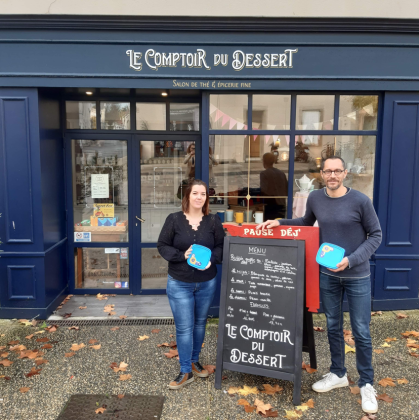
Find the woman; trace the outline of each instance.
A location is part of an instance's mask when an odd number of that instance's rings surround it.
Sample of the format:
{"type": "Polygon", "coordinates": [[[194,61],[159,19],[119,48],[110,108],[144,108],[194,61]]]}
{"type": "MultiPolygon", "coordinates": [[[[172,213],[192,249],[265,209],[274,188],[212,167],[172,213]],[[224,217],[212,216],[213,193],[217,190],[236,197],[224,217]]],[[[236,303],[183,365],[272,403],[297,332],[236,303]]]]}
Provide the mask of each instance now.
{"type": "Polygon", "coordinates": [[[160,234],[157,247],[163,258],[169,261],[167,293],[174,317],[176,329],[176,337],[180,363],[180,374],[168,385],[170,389],[178,389],[194,380],[193,373],[200,377],[208,377],[209,373],[199,364],[199,357],[204,339],[206,322],[210,305],[213,299],[216,287],[217,264],[222,262],[224,231],[219,216],[209,214],[209,204],[208,187],[203,181],[195,179],[188,186],[182,201],[182,211],[170,214],[167,218],[160,234]],[[201,270],[189,266],[186,260],[191,253],[191,244],[197,244],[207,247],[212,251],[210,261],[206,267],[201,270]]]}

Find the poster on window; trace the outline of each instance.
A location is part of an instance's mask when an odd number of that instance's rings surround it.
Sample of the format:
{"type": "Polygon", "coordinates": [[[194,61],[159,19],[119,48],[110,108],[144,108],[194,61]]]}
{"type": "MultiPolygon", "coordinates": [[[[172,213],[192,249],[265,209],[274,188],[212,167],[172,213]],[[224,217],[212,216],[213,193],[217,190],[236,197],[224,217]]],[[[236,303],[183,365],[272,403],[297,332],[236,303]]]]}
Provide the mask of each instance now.
{"type": "Polygon", "coordinates": [[[94,198],[109,198],[109,174],[92,174],[91,177],[91,197],[94,198]]]}

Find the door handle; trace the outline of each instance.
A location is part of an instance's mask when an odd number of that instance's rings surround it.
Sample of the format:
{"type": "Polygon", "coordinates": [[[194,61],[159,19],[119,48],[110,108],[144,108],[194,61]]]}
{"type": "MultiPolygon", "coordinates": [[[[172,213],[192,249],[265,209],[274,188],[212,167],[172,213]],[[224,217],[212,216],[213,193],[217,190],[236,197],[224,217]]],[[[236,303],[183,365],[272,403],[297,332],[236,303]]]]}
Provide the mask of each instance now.
{"type": "Polygon", "coordinates": [[[141,218],[140,219],[137,215],[136,218],[136,219],[142,222],[143,224],[145,221],[145,220],[141,218]]]}

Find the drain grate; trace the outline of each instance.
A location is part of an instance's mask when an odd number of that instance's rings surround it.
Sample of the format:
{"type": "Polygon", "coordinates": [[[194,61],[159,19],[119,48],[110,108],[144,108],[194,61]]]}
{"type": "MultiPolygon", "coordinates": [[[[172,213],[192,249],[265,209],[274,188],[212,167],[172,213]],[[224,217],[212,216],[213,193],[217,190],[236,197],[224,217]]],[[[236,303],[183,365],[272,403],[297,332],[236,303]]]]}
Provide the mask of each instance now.
{"type": "Polygon", "coordinates": [[[60,326],[142,326],[146,325],[157,326],[174,325],[174,318],[155,318],[133,319],[96,319],[83,319],[73,320],[70,318],[63,320],[49,320],[48,323],[60,326]]]}
{"type": "Polygon", "coordinates": [[[154,396],[142,395],[134,396],[126,395],[121,399],[116,396],[94,395],[72,395],[57,420],[85,420],[102,419],[137,420],[160,420],[163,407],[164,396],[154,396]],[[106,408],[102,414],[96,414],[97,408],[106,408]]]}

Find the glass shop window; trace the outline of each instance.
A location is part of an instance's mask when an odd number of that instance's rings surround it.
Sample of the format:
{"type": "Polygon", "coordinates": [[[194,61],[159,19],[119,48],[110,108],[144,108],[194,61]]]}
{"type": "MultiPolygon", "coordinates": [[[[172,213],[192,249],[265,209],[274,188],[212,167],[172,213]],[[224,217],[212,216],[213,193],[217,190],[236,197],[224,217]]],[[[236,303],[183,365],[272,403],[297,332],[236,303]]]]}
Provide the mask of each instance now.
{"type": "Polygon", "coordinates": [[[210,95],[210,129],[237,130],[248,130],[248,95],[210,95]]]}
{"type": "Polygon", "coordinates": [[[265,220],[286,217],[286,210],[288,196],[289,146],[290,137],[283,135],[252,135],[248,136],[236,135],[214,135],[210,137],[209,164],[209,178],[210,206],[213,213],[220,211],[225,213],[225,222],[228,214],[230,218],[239,223],[241,212],[244,222],[255,222],[257,216],[256,213],[261,213],[261,217],[265,220]]]}
{"type": "Polygon", "coordinates": [[[157,242],[159,234],[168,215],[181,210],[181,204],[184,192],[190,180],[195,177],[195,142],[165,140],[167,141],[141,141],[140,147],[141,181],[141,218],[145,220],[141,227],[141,242],[157,242]]]}
{"type": "Polygon", "coordinates": [[[306,201],[309,193],[313,190],[325,187],[323,180],[320,173],[321,162],[334,155],[340,156],[345,161],[348,172],[346,178],[343,183],[346,187],[351,187],[367,195],[372,201],[373,197],[373,192],[375,168],[376,136],[349,135],[341,136],[320,136],[316,135],[308,138],[304,135],[295,136],[294,174],[293,193],[293,218],[304,216],[306,201]]]}
{"type": "Polygon", "coordinates": [[[129,250],[127,247],[119,248],[99,248],[82,247],[74,249],[75,278],[76,288],[81,289],[115,289],[119,288],[124,289],[129,289],[129,250]]]}
{"type": "Polygon", "coordinates": [[[297,95],[296,116],[296,129],[303,130],[333,130],[334,114],[334,95],[297,95]]]}
{"type": "Polygon", "coordinates": [[[66,106],[66,129],[97,129],[96,114],[96,102],[78,101],[66,101],[65,108],[66,106]]]}
{"type": "Polygon", "coordinates": [[[71,144],[72,156],[72,169],[73,203],[75,242],[128,242],[128,177],[127,154],[127,142],[116,140],[72,140],[71,144]]]}
{"type": "Polygon", "coordinates": [[[100,111],[101,129],[110,130],[130,130],[130,102],[100,102],[100,111]]]}
{"type": "Polygon", "coordinates": [[[166,289],[167,283],[168,266],[168,262],[161,256],[156,248],[142,248],[141,253],[142,260],[141,271],[141,283],[142,289],[166,289]]]}
{"type": "Polygon", "coordinates": [[[252,104],[252,129],[267,130],[290,130],[290,124],[291,95],[253,95],[252,104]]]}
{"type": "Polygon", "coordinates": [[[136,103],[136,129],[145,131],[152,130],[159,130],[166,131],[166,103],[136,103]]]}
{"type": "Polygon", "coordinates": [[[199,131],[199,103],[170,103],[170,131],[199,131]]]}
{"type": "Polygon", "coordinates": [[[351,96],[340,96],[339,107],[339,130],[377,130],[377,125],[378,101],[378,96],[351,96]]]}

